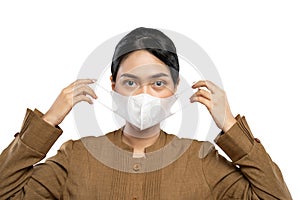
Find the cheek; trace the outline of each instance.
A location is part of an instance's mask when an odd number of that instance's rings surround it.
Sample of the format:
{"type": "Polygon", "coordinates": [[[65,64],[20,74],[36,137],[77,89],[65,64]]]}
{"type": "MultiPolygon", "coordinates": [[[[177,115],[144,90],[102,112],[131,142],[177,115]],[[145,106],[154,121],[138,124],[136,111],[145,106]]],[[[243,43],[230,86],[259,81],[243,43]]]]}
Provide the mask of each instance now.
{"type": "Polygon", "coordinates": [[[153,90],[153,93],[156,93],[152,95],[154,96],[158,96],[156,97],[164,98],[169,97],[175,94],[176,92],[177,87],[173,85],[160,91],[153,90]]]}
{"type": "Polygon", "coordinates": [[[162,98],[166,98],[171,96],[175,93],[173,91],[167,90],[169,91],[164,91],[162,94],[161,93],[159,97],[162,98]]]}
{"type": "Polygon", "coordinates": [[[124,89],[120,88],[120,87],[116,82],[113,89],[113,90],[118,93],[122,95],[127,95],[127,93],[128,92],[124,91],[124,89]]]}

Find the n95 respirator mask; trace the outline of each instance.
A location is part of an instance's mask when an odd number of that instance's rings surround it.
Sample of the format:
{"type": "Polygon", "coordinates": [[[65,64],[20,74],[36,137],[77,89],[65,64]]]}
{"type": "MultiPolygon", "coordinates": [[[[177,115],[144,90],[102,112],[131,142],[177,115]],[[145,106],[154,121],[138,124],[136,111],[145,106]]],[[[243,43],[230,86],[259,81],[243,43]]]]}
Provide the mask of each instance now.
{"type": "Polygon", "coordinates": [[[142,130],[149,128],[159,123],[171,115],[171,110],[170,112],[172,106],[176,100],[176,96],[175,95],[165,98],[161,98],[155,97],[145,93],[140,94],[133,96],[125,96],[118,93],[114,91],[111,92],[113,103],[112,110],[123,118],[128,122],[142,130]]]}

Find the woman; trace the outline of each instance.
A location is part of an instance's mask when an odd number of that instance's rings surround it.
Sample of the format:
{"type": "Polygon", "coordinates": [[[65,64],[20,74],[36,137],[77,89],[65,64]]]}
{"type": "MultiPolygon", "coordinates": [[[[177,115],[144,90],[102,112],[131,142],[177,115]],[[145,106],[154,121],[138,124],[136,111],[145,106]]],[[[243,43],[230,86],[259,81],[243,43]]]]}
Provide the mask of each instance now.
{"type": "Polygon", "coordinates": [[[77,81],[64,88],[51,107],[44,115],[37,110],[27,110],[24,122],[20,132],[9,146],[2,153],[0,159],[0,199],[7,199],[187,199],[292,199],[279,169],[272,161],[258,140],[254,138],[244,117],[232,115],[224,91],[210,81],[198,81],[191,88],[198,89],[190,98],[191,103],[200,103],[206,106],[215,122],[222,131],[216,139],[216,142],[232,160],[232,163],[221,157],[210,143],[193,140],[181,139],[166,133],[160,129],[160,120],[165,118],[179,83],[179,64],[175,46],[169,38],[158,30],[146,28],[137,28],[128,34],[117,44],[113,58],[111,69],[111,82],[114,99],[118,107],[117,111],[126,121],[125,126],[104,136],[83,138],[82,140],[66,142],[54,157],[50,158],[44,163],[33,166],[42,159],[62,132],[58,126],[76,103],[84,101],[92,104],[92,99],[98,98],[94,91],[88,86],[96,81],[87,79],[77,81]],[[165,164],[169,155],[164,152],[164,155],[147,162],[152,156],[172,143],[172,154],[189,143],[185,150],[175,161],[165,164]],[[109,148],[109,142],[131,155],[131,159],[123,159],[114,148],[109,148]],[[123,169],[109,166],[97,156],[104,154],[123,169]],[[87,151],[86,146],[93,147],[92,151],[87,151]],[[155,170],[149,170],[149,166],[154,166],[155,170]]]}

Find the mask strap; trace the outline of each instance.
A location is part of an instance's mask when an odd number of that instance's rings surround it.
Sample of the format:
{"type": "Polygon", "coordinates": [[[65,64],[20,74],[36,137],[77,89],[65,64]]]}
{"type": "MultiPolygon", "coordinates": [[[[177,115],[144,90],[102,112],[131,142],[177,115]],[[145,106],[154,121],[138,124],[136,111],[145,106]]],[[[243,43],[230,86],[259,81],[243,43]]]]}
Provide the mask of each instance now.
{"type": "Polygon", "coordinates": [[[127,98],[127,97],[120,94],[111,90],[109,90],[106,88],[102,86],[97,82],[93,84],[95,84],[95,93],[96,93],[98,97],[94,102],[96,102],[100,104],[104,107],[111,111],[115,114],[122,118],[126,117],[124,116],[122,116],[122,114],[118,112],[117,111],[114,107],[115,103],[113,99],[113,94],[116,95],[121,96],[127,98]]]}
{"type": "Polygon", "coordinates": [[[190,102],[190,98],[194,93],[193,89],[189,87],[186,88],[182,90],[178,93],[175,94],[176,100],[175,104],[175,108],[172,108],[172,111],[170,116],[178,112],[183,110],[192,105],[194,105],[190,102]]]}
{"type": "Polygon", "coordinates": [[[112,96],[111,93],[113,91],[111,91],[106,88],[105,88],[102,86],[97,82],[94,82],[95,86],[94,90],[98,97],[95,101],[94,99],[95,102],[99,103],[106,108],[116,113],[112,108],[113,102],[112,96]]]}

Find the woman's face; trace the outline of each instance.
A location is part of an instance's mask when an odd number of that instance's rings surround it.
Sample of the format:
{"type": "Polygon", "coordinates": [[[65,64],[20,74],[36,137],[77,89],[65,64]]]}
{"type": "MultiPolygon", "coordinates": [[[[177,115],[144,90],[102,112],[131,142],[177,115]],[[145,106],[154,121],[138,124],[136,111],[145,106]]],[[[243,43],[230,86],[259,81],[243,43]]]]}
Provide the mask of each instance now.
{"type": "Polygon", "coordinates": [[[145,50],[138,50],[131,53],[120,63],[120,67],[117,73],[116,80],[115,82],[112,82],[112,89],[121,94],[127,96],[132,96],[144,93],[157,97],[162,98],[168,97],[174,94],[176,90],[176,86],[173,81],[170,71],[170,68],[167,66],[160,60],[149,52],[145,50]]]}

